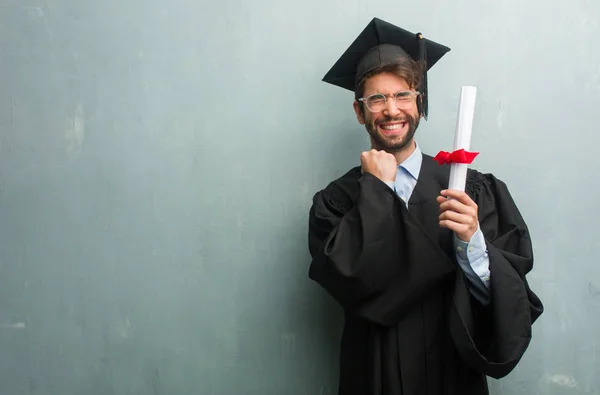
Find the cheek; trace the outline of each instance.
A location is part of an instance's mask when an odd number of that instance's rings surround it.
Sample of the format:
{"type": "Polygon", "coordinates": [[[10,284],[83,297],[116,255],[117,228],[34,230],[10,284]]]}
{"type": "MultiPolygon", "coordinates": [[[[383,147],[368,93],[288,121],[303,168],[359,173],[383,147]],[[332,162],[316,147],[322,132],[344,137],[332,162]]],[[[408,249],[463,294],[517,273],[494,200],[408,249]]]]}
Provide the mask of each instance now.
{"type": "Polygon", "coordinates": [[[417,104],[415,103],[411,110],[411,117],[412,115],[415,119],[419,118],[419,110],[417,104]]]}
{"type": "Polygon", "coordinates": [[[419,117],[419,112],[417,106],[415,105],[416,106],[412,107],[409,109],[404,110],[404,112],[408,117],[412,118],[416,121],[419,117]]]}
{"type": "Polygon", "coordinates": [[[376,121],[378,118],[377,114],[369,113],[370,114],[365,114],[365,118],[364,116],[365,122],[367,124],[373,125],[377,122],[376,121]]]}

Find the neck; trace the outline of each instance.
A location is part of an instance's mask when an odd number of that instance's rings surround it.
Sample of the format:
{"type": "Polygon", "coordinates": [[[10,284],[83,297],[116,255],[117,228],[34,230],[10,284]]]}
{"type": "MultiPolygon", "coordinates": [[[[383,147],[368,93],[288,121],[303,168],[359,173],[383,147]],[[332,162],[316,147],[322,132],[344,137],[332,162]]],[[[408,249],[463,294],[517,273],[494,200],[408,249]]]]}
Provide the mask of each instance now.
{"type": "Polygon", "coordinates": [[[414,140],[415,139],[411,139],[406,146],[396,150],[392,150],[386,149],[379,147],[372,139],[371,144],[371,148],[378,150],[384,150],[389,153],[393,155],[396,159],[397,164],[400,164],[406,160],[409,156],[413,154],[416,149],[416,144],[414,140]]]}

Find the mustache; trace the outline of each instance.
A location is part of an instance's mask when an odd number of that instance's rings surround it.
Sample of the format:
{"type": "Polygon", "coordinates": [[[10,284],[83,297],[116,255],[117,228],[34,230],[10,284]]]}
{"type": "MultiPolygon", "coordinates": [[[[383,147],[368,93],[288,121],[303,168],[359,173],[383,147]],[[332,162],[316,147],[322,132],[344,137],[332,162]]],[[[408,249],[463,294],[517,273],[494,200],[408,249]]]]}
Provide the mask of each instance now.
{"type": "Polygon", "coordinates": [[[375,125],[379,125],[383,123],[402,122],[406,122],[410,124],[411,124],[415,121],[410,117],[407,116],[403,117],[395,117],[397,118],[386,117],[375,121],[375,125]]]}

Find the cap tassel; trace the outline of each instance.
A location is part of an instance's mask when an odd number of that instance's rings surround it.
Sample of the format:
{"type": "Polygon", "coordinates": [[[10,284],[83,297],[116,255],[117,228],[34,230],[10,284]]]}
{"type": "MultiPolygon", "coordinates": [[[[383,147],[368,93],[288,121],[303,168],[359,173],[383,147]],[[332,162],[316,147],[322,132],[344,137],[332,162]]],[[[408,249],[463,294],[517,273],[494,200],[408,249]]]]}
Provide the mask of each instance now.
{"type": "Polygon", "coordinates": [[[419,104],[420,104],[419,109],[420,114],[427,120],[428,114],[428,100],[427,65],[427,54],[426,41],[421,33],[417,33],[418,47],[418,58],[421,63],[423,67],[423,74],[422,79],[419,90],[421,92],[419,104]]]}

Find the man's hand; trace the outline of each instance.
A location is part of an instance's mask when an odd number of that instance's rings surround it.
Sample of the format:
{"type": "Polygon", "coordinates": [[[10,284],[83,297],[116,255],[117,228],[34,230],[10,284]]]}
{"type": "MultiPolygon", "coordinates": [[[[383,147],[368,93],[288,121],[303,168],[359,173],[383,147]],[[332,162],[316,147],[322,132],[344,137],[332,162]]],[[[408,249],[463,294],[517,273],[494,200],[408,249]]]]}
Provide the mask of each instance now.
{"type": "Polygon", "coordinates": [[[361,157],[362,173],[369,173],[380,179],[381,181],[388,182],[394,182],[396,178],[397,164],[395,157],[391,154],[384,151],[378,151],[373,149],[373,150],[362,152],[361,157]]]}
{"type": "Polygon", "coordinates": [[[469,242],[476,231],[478,227],[478,205],[464,192],[449,189],[441,191],[441,196],[438,196],[437,201],[440,205],[440,211],[439,222],[440,226],[454,231],[458,238],[465,242],[469,242]]]}

